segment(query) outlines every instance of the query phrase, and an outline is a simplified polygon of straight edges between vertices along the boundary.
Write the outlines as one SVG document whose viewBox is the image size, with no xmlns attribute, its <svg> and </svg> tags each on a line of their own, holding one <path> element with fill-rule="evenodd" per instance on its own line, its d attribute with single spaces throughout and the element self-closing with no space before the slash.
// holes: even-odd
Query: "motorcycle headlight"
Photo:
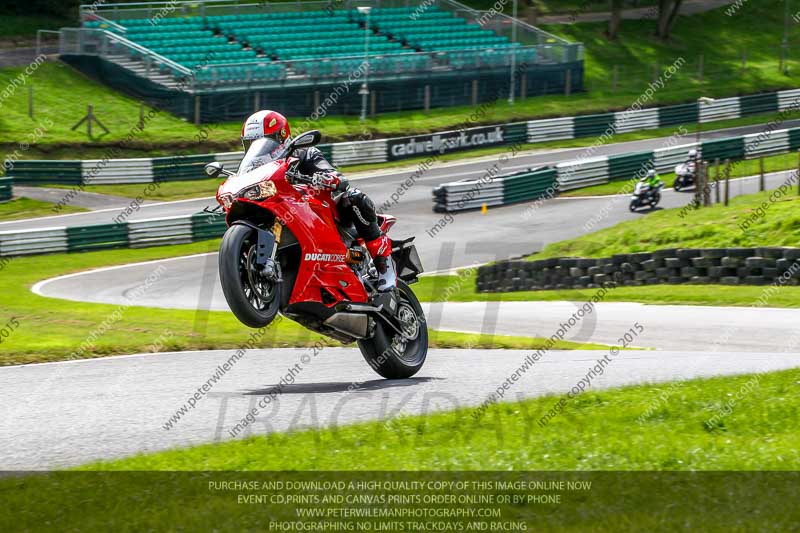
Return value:
<svg viewBox="0 0 800 533">
<path fill-rule="evenodd" d="M 220 196 L 220 200 L 222 204 L 225 209 L 230 209 L 231 206 L 233 201 L 233 198 L 231 194 L 224 194 Z"/>
<path fill-rule="evenodd" d="M 276 194 L 276 188 L 273 182 L 268 180 L 266 180 L 242 190 L 238 195 L 240 198 L 244 198 L 250 200 L 264 200 Z"/>
</svg>

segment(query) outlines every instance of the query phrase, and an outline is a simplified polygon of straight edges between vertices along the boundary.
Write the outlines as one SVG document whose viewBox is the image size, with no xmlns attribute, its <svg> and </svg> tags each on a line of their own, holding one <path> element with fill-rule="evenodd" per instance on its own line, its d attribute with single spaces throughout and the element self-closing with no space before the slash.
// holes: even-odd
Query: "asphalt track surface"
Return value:
<svg viewBox="0 0 800 533">
<path fill-rule="evenodd" d="M 0 470 L 28 470 L 66 467 L 93 461 L 230 439 L 230 431 L 252 408 L 256 408 L 255 422 L 237 437 L 307 427 L 324 427 L 438 411 L 479 405 L 516 370 L 530 352 L 494 350 L 432 350 L 422 371 L 410 380 L 391 381 L 378 379 L 355 349 L 327 348 L 314 357 L 305 349 L 254 350 L 246 353 L 170 430 L 163 427 L 174 413 L 232 356 L 235 350 L 150 354 L 0 368 L 0 379 L 5 415 L 0 431 Z M 603 375 L 592 382 L 592 389 L 706 376 L 779 370 L 800 366 L 800 354 L 658 352 L 654 351 L 624 351 L 612 357 Z M 547 352 L 505 394 L 508 401 L 548 394 L 564 394 L 578 383 L 606 352 L 596 351 Z M 296 378 L 270 404 L 261 401 L 294 366 Z M 535 421 L 544 413 L 522 412 L 518 422 L 537 432 Z"/>
</svg>

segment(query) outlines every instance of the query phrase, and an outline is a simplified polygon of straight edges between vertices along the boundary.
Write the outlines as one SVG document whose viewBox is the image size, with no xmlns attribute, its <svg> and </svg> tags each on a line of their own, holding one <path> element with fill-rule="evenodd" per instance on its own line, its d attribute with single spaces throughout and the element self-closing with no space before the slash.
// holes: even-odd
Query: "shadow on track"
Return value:
<svg viewBox="0 0 800 533">
<path fill-rule="evenodd" d="M 444 378 L 422 377 L 397 380 L 378 379 L 361 382 L 351 382 L 353 381 L 342 382 L 298 383 L 285 385 L 280 389 L 282 394 L 331 393 L 369 391 L 380 390 L 399 387 L 409 387 L 423 384 L 429 382 L 441 380 Z M 245 392 L 244 395 L 253 395 L 262 396 L 274 392 L 280 385 L 271 385 L 261 389 Z"/>
</svg>

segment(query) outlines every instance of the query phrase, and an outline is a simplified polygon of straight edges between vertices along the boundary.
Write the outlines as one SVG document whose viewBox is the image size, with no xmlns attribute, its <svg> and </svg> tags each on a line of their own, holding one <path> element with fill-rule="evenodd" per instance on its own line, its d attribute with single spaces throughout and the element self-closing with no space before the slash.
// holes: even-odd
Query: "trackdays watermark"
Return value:
<svg viewBox="0 0 800 533">
<path fill-rule="evenodd" d="M 509 374 L 504 381 L 497 386 L 496 390 L 473 411 L 471 415 L 474 419 L 480 418 L 489 406 L 503 399 L 512 386 L 538 362 L 555 347 L 558 342 L 564 340 L 568 332 L 572 331 L 576 326 L 588 317 L 594 317 L 594 312 L 598 303 L 602 302 L 610 291 L 617 287 L 617 283 L 622 279 L 622 272 L 616 272 L 612 274 L 614 281 L 606 282 L 585 302 L 567 319 L 559 324 L 559 328 L 545 341 L 545 345 L 531 354 L 527 355 L 514 371 Z"/>
<path fill-rule="evenodd" d="M 586 375 L 582 378 L 567 392 L 566 396 L 561 398 L 538 420 L 537 424 L 541 427 L 545 427 L 552 419 L 563 411 L 568 401 L 578 395 L 590 388 L 594 379 L 603 375 L 607 366 L 619 355 L 621 349 L 629 348 L 635 339 L 644 332 L 645 328 L 638 322 L 634 322 L 634 325 L 619 338 L 616 345 L 611 347 L 608 353 L 601 358 L 596 360 L 596 363 L 588 370 Z"/>
</svg>

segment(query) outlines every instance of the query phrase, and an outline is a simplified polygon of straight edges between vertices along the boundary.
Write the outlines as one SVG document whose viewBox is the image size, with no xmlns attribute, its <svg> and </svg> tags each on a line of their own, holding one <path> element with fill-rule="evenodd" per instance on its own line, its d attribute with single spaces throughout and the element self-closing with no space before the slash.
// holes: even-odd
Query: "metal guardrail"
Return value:
<svg viewBox="0 0 800 533">
<path fill-rule="evenodd" d="M 12 198 L 12 188 L 13 180 L 9 178 L 0 178 L 0 202 L 7 201 Z"/>
<path fill-rule="evenodd" d="M 702 157 L 708 161 L 728 159 L 732 161 L 793 152 L 800 149 L 800 127 L 781 130 L 765 130 L 760 133 L 716 139 L 653 150 L 608 156 L 600 156 L 564 162 L 548 168 L 516 175 L 498 176 L 476 187 L 477 181 L 459 181 L 440 185 L 434 191 L 434 212 L 451 212 L 487 206 L 501 205 L 543 197 L 553 197 L 557 191 L 565 191 L 643 176 L 653 167 L 659 172 L 672 171 L 675 166 L 685 161 L 689 150 L 697 149 Z M 542 178 L 546 171 L 551 173 L 555 186 L 543 187 L 547 180 Z M 509 181 L 512 177 L 516 182 L 515 187 L 516 195 L 509 193 Z M 476 192 L 465 201 L 467 190 Z M 498 188 L 502 189 L 503 195 L 498 194 Z"/>
<path fill-rule="evenodd" d="M 800 110 L 800 89 L 723 99 L 701 106 L 695 103 L 601 114 L 545 119 L 516 123 L 478 127 L 409 137 L 327 144 L 319 147 L 335 165 L 355 165 L 369 163 L 378 163 L 453 151 L 511 144 L 523 142 L 532 143 L 574 139 L 582 134 L 599 136 L 608 130 L 619 133 L 654 129 L 686 122 L 694 117 L 703 122 L 740 117 L 748 114 Z M 13 170 L 8 173 L 19 183 L 32 184 L 73 184 L 143 183 L 161 180 L 200 179 L 205 178 L 201 167 L 206 163 L 216 159 L 230 168 L 241 160 L 242 153 L 231 153 L 144 159 L 65 161 L 46 161 L 26 160 L 15 162 Z M 663 155 L 656 157 L 656 165 L 659 170 L 666 168 Z M 451 142 L 462 135 L 471 140 L 467 145 Z"/>
<path fill-rule="evenodd" d="M 64 252 L 91 251 L 114 248 L 138 248 L 162 245 L 181 244 L 220 237 L 224 234 L 226 227 L 224 216 L 205 213 L 198 213 L 193 215 L 140 220 L 115 224 L 103 224 L 84 226 L 61 227 L 27 230 L 0 231 L 0 256 L 17 256 Z"/>
</svg>

